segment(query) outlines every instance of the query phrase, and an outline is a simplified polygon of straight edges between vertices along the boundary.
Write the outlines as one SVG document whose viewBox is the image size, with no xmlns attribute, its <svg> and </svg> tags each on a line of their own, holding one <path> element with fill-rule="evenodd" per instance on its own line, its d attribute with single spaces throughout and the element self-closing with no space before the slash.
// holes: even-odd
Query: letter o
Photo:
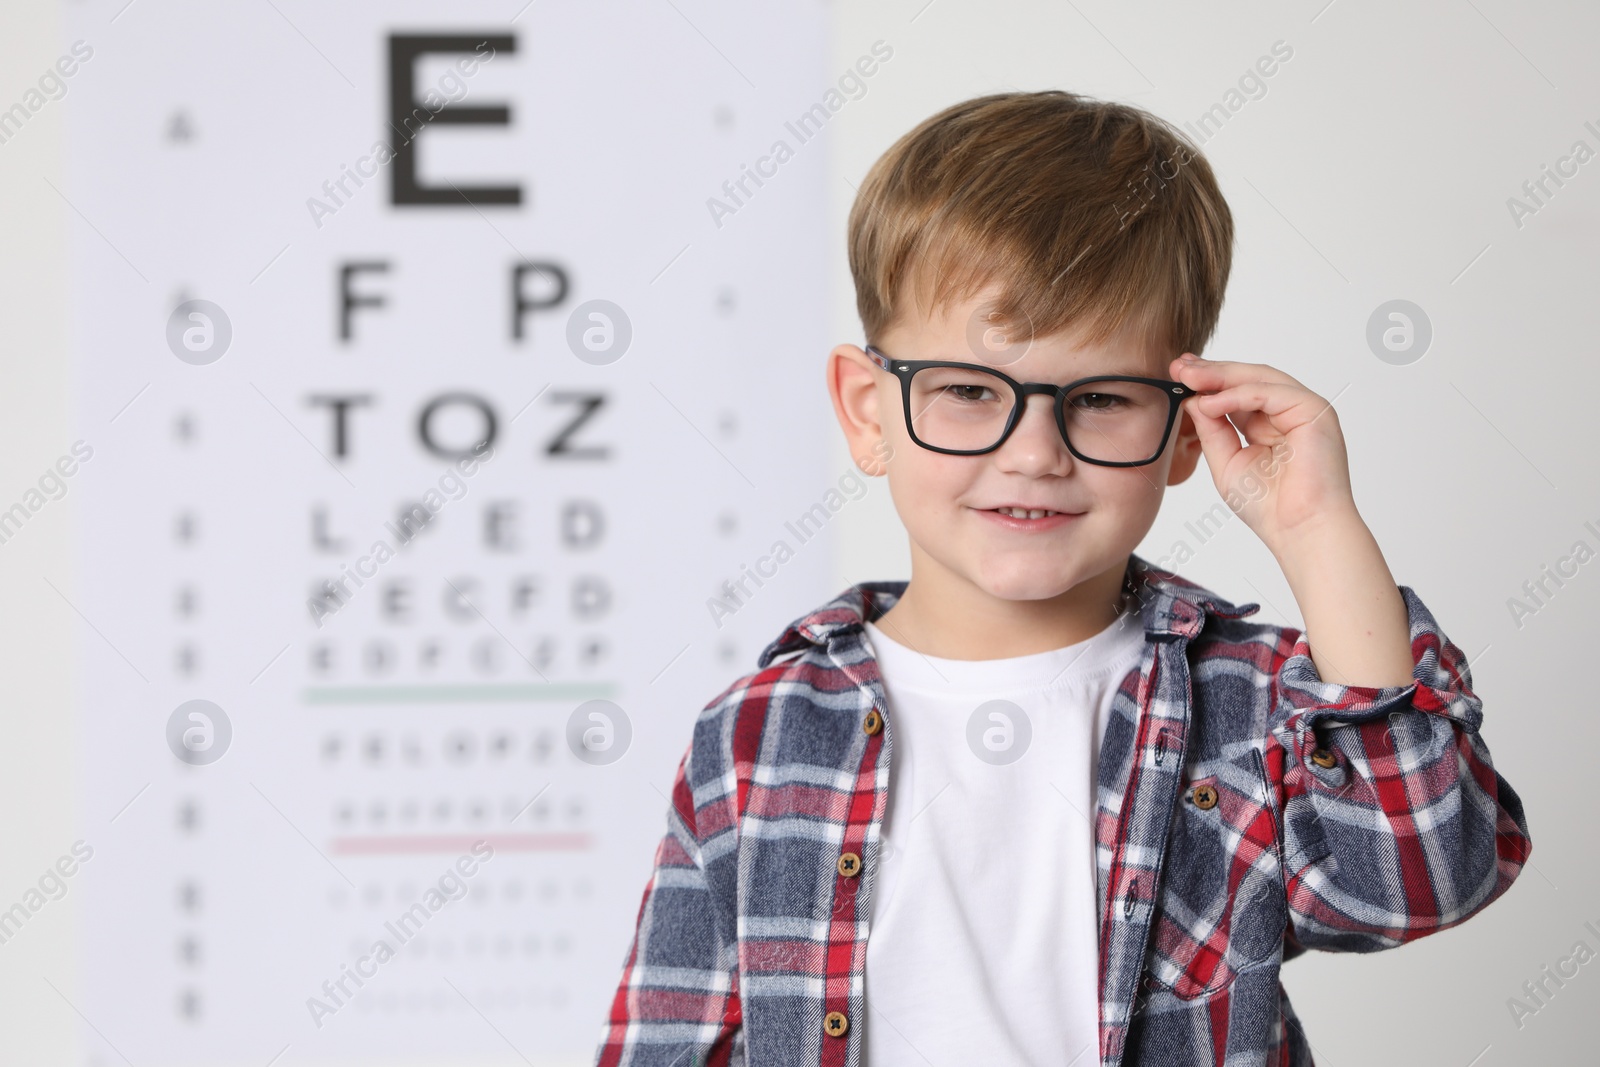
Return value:
<svg viewBox="0 0 1600 1067">
<path fill-rule="evenodd" d="M 458 392 L 440 395 L 429 402 L 421 411 L 418 422 L 418 432 L 421 443 L 432 455 L 451 460 L 460 460 L 471 456 L 486 446 L 492 447 L 496 436 L 497 426 L 495 415 L 487 401 L 472 394 Z M 462 449 L 450 449 L 436 442 L 432 434 L 431 421 L 436 412 L 445 406 L 463 404 L 478 409 L 483 423 L 482 437 Z"/>
</svg>

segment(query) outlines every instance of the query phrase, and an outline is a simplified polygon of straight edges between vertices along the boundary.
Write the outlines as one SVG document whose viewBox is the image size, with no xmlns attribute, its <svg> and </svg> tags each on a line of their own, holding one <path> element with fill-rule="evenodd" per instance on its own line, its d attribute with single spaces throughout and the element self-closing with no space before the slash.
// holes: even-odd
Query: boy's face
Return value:
<svg viewBox="0 0 1600 1067">
<path fill-rule="evenodd" d="M 974 591 L 1002 601 L 1056 599 L 1088 581 L 1107 604 L 1115 599 L 1127 558 L 1152 526 L 1166 485 L 1181 482 L 1193 472 L 1201 452 L 1189 415 L 1181 413 L 1158 460 L 1140 467 L 1116 468 L 1086 463 L 1072 455 L 1062 440 L 1049 396 L 1031 395 L 1017 425 L 999 448 L 987 454 L 962 456 L 934 452 L 917 445 L 908 434 L 899 379 L 875 365 L 856 345 L 841 345 L 831 352 L 828 379 L 836 411 L 852 450 L 871 474 L 886 471 L 893 501 L 911 540 L 914 579 L 928 593 L 949 593 L 970 604 Z M 964 303 L 939 309 L 933 317 L 898 323 L 885 333 L 879 348 L 892 360 L 954 360 L 990 366 L 1019 381 L 1061 384 L 1092 375 L 1120 374 L 1167 379 L 1175 352 L 1166 352 L 1126 334 L 1097 345 L 1081 345 L 1071 331 L 1000 350 L 979 330 L 993 294 L 984 292 Z M 1066 513 L 1066 519 L 1018 525 L 992 511 L 1005 504 Z M 885 454 L 880 438 L 893 447 L 886 464 L 873 458 Z"/>
</svg>

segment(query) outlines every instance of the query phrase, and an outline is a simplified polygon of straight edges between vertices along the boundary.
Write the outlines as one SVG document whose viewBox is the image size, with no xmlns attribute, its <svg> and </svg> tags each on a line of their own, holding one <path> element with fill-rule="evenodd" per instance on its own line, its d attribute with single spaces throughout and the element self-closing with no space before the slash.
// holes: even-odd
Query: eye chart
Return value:
<svg viewBox="0 0 1600 1067">
<path fill-rule="evenodd" d="M 824 234 L 826 123 L 835 110 L 822 5 L 565 4 L 84 3 L 63 7 L 63 54 L 73 56 L 65 143 L 78 421 L 75 456 L 84 859 L 77 865 L 84 1064 L 590 1063 L 695 715 L 793 617 L 831 595 L 826 519 L 859 479 L 828 467 L 823 270 L 843 243 Z"/>
</svg>

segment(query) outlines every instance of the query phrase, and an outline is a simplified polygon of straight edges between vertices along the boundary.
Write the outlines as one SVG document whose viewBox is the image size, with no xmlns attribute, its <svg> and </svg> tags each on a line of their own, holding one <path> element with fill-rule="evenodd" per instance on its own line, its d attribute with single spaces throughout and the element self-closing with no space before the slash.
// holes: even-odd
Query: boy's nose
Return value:
<svg viewBox="0 0 1600 1067">
<path fill-rule="evenodd" d="M 1019 466 L 1042 473 L 1062 473 L 1072 465 L 1073 458 L 1067 448 L 1055 418 L 1053 398 L 1036 393 L 1026 398 L 1016 426 L 999 451 L 1011 454 L 1010 458 Z"/>
</svg>

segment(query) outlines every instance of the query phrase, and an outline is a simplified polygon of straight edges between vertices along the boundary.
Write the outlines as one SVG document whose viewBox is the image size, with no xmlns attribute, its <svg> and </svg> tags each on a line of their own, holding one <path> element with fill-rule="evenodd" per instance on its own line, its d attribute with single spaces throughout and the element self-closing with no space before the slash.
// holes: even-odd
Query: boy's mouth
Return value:
<svg viewBox="0 0 1600 1067">
<path fill-rule="evenodd" d="M 1028 508 L 1012 505 L 1007 505 L 996 508 L 974 509 L 994 523 L 1018 531 L 1039 531 L 1056 529 L 1082 516 L 1083 512 L 1063 512 L 1052 509 Z"/>
</svg>

